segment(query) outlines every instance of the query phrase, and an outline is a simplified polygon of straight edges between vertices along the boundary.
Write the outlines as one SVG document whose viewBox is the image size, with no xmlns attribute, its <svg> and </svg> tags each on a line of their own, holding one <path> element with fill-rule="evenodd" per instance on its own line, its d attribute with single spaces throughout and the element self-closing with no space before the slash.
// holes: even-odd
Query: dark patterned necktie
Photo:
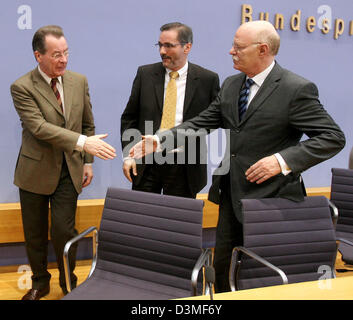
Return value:
<svg viewBox="0 0 353 320">
<path fill-rule="evenodd" d="M 62 102 L 59 91 L 58 90 L 56 84 L 58 81 L 58 79 L 56 78 L 52 78 L 51 83 L 51 87 L 54 92 L 55 95 L 57 99 L 59 105 L 62 111 L 63 111 L 63 107 Z"/>
<path fill-rule="evenodd" d="M 241 122 L 241 118 L 242 120 L 244 114 L 245 114 L 248 101 L 248 98 L 250 90 L 251 85 L 255 84 L 253 83 L 255 82 L 251 79 L 249 77 L 246 81 L 244 86 L 242 90 L 240 91 L 238 104 L 239 108 L 239 119 Z"/>
</svg>

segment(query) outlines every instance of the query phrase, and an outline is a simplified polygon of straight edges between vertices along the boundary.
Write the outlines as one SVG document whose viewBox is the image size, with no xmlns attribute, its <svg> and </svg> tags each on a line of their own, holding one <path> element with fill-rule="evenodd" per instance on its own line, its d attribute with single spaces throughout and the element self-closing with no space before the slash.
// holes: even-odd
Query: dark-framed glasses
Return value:
<svg viewBox="0 0 353 320">
<path fill-rule="evenodd" d="M 159 42 L 155 44 L 155 48 L 156 47 L 160 49 L 163 47 L 166 49 L 171 49 L 177 47 L 179 45 L 183 46 L 186 43 L 178 43 L 174 44 L 166 42 L 167 43 L 163 43 Z"/>
</svg>

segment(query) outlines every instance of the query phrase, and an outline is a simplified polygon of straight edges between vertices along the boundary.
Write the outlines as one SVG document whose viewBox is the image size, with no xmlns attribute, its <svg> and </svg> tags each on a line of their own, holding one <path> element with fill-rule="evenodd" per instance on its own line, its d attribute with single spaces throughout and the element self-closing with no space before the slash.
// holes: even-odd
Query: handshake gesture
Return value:
<svg viewBox="0 0 353 320">
<path fill-rule="evenodd" d="M 99 134 L 101 135 L 88 136 L 83 147 L 83 150 L 88 153 L 92 155 L 96 156 L 104 160 L 113 159 L 116 157 L 116 152 L 115 148 L 110 145 L 102 140 L 108 136 L 108 134 Z"/>
<path fill-rule="evenodd" d="M 142 140 L 132 147 L 129 152 L 129 157 L 136 159 L 138 159 L 143 158 L 143 157 L 156 151 L 157 147 L 157 142 L 154 137 L 153 135 L 145 135 L 147 136 L 142 136 Z"/>
</svg>

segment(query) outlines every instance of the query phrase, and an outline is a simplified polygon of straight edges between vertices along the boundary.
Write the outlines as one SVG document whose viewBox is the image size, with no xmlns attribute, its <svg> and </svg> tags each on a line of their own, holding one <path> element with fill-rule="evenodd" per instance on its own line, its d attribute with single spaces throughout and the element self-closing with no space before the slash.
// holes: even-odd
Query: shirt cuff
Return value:
<svg viewBox="0 0 353 320">
<path fill-rule="evenodd" d="M 82 150 L 83 152 L 83 147 L 87 138 L 88 137 L 84 135 L 80 135 L 77 142 L 75 149 L 76 150 L 81 152 Z"/>
<path fill-rule="evenodd" d="M 292 172 L 283 158 L 279 153 L 276 153 L 275 156 L 280 165 L 282 174 L 285 176 Z"/>
<path fill-rule="evenodd" d="M 155 142 L 156 140 L 157 145 L 156 152 L 161 152 L 162 150 L 160 140 L 158 136 L 159 135 L 154 135 L 153 138 Z"/>
</svg>

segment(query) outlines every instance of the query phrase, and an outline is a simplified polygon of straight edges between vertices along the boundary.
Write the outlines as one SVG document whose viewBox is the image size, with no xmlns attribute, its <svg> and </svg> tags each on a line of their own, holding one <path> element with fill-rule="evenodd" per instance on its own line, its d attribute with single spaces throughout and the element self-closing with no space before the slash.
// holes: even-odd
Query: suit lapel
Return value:
<svg viewBox="0 0 353 320">
<path fill-rule="evenodd" d="M 231 105 L 232 117 L 230 118 L 234 119 L 234 126 L 237 126 L 239 123 L 239 105 L 238 107 L 239 94 L 243 83 L 244 83 L 246 75 L 244 74 L 236 81 L 234 81 L 232 93 L 231 98 Z"/>
<path fill-rule="evenodd" d="M 65 115 L 66 121 L 68 121 L 70 116 L 72 103 L 73 93 L 73 80 L 71 75 L 66 71 L 63 77 L 62 76 L 63 81 L 64 101 L 65 111 Z"/>
<path fill-rule="evenodd" d="M 253 113 L 257 111 L 257 110 L 262 104 L 278 86 L 278 82 L 281 76 L 281 69 L 277 63 L 276 63 L 272 70 L 265 80 L 248 107 L 248 108 L 241 122 L 242 123 L 246 121 L 250 118 Z"/>
<path fill-rule="evenodd" d="M 186 83 L 185 94 L 184 104 L 183 111 L 183 116 L 185 116 L 187 110 L 190 106 L 193 97 L 197 87 L 199 78 L 198 73 L 196 69 L 193 64 L 189 63 L 187 75 L 187 79 Z"/>
<path fill-rule="evenodd" d="M 157 65 L 153 75 L 153 79 L 156 97 L 158 105 L 158 106 L 162 113 L 163 107 L 164 85 L 165 81 L 165 70 L 162 64 L 162 63 L 157 64 Z"/>
<path fill-rule="evenodd" d="M 37 68 L 33 70 L 33 84 L 35 88 L 43 97 L 46 100 L 53 106 L 56 111 L 63 115 L 61 108 L 59 105 L 54 93 L 50 86 L 44 79 L 40 74 Z"/>
</svg>

